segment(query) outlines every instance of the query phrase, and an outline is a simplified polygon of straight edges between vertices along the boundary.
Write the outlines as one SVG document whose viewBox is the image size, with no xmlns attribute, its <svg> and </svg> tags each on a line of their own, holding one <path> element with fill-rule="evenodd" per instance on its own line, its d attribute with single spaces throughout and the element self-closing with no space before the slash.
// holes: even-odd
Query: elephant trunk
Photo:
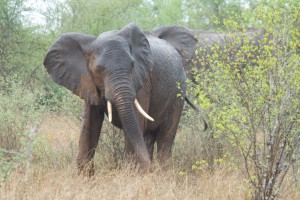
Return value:
<svg viewBox="0 0 300 200">
<path fill-rule="evenodd" d="M 136 96 L 135 90 L 131 86 L 130 82 L 124 83 L 120 84 L 116 83 L 116 85 L 112 85 L 112 89 L 110 93 L 107 98 L 108 102 L 108 107 L 111 101 L 117 109 L 122 125 L 124 133 L 127 138 L 132 145 L 137 156 L 141 164 L 142 170 L 147 170 L 150 165 L 150 158 L 139 123 L 134 108 L 135 94 Z M 121 87 L 115 87 L 119 85 Z M 112 116 L 112 114 L 109 115 Z"/>
<path fill-rule="evenodd" d="M 125 134 L 129 141 L 132 145 L 137 156 L 138 156 L 140 163 L 141 164 L 143 168 L 148 168 L 150 163 L 150 158 L 143 135 L 140 125 L 139 125 L 137 117 L 134 111 L 134 109 L 133 104 L 125 106 L 127 107 L 125 108 L 119 107 L 117 103 L 117 108 L 122 124 L 123 129 Z"/>
</svg>

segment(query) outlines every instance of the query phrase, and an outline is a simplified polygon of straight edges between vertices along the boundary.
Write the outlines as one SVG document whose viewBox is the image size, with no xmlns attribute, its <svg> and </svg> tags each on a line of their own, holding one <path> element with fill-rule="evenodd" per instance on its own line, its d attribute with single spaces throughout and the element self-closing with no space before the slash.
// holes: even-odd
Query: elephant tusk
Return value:
<svg viewBox="0 0 300 200">
<path fill-rule="evenodd" d="M 137 100 L 136 98 L 134 101 L 134 104 L 140 113 L 146 118 L 151 121 L 154 121 L 154 119 L 147 114 L 143 109 Z"/>
<path fill-rule="evenodd" d="M 109 122 L 112 122 L 112 105 L 109 100 L 108 102 L 107 100 L 107 104 L 108 116 Z"/>
</svg>

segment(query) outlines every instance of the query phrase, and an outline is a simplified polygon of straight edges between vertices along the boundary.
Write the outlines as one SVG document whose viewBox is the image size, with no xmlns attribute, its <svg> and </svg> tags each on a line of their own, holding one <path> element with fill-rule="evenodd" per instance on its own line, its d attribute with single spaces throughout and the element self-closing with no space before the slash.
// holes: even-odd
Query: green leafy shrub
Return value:
<svg viewBox="0 0 300 200">
<path fill-rule="evenodd" d="M 31 141 L 33 138 L 39 123 L 39 118 L 42 112 L 35 109 L 35 94 L 23 88 L 22 83 L 14 80 L 7 79 L 8 82 L 1 81 L 2 86 L 6 86 L 6 90 L 0 90 L 0 160 L 1 164 L 0 173 L 0 182 L 2 182 L 9 173 L 11 169 L 15 168 L 25 158 L 29 152 Z"/>
<path fill-rule="evenodd" d="M 186 105 L 185 104 L 184 108 L 175 140 L 175 144 L 173 148 L 173 155 L 174 165 L 180 168 L 184 167 L 186 170 L 190 170 L 192 165 L 198 160 L 206 160 L 209 164 L 208 168 L 212 169 L 214 164 L 212 161 L 222 155 L 222 151 L 219 147 L 218 141 L 214 140 L 212 131 L 208 129 L 209 130 L 204 130 L 204 124 L 203 120 L 207 121 L 207 119 L 204 119 L 205 113 L 201 110 L 200 113 L 195 112 L 190 106 Z"/>
<path fill-rule="evenodd" d="M 225 22 L 230 31 L 227 35 L 228 39 L 223 47 L 217 44 L 205 48 L 201 47 L 198 52 L 210 50 L 210 53 L 196 62 L 202 63 L 207 62 L 209 67 L 205 69 L 195 69 L 198 83 L 193 89 L 199 96 L 200 105 L 207 113 L 215 139 L 222 142 L 224 152 L 234 156 L 235 163 L 247 179 L 254 199 L 272 199 L 280 196 L 280 189 L 289 170 L 299 161 L 300 135 L 300 101 L 300 61 L 299 48 L 300 42 L 298 23 L 300 8 L 300 3 L 290 3 L 262 1 L 255 11 L 253 17 L 253 24 L 264 28 L 265 32 L 259 40 L 255 39 L 258 35 L 249 36 L 248 30 L 240 26 L 235 22 L 229 20 Z"/>
<path fill-rule="evenodd" d="M 73 94 L 68 90 L 65 88 L 61 86 L 59 86 L 52 82 L 51 83 L 49 82 L 45 88 L 38 93 L 37 92 L 36 97 L 35 104 L 37 109 L 44 109 L 48 111 L 55 112 L 59 112 L 64 113 L 69 115 L 80 116 L 82 111 L 83 104 L 83 100 L 82 100 L 77 96 Z"/>
</svg>

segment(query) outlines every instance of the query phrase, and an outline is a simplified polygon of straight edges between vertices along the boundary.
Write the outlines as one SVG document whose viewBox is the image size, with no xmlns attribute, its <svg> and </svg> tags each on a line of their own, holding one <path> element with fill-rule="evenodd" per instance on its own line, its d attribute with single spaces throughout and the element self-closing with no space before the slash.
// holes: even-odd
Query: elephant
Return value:
<svg viewBox="0 0 300 200">
<path fill-rule="evenodd" d="M 219 33 L 211 31 L 205 31 L 193 30 L 186 27 L 180 26 L 162 26 L 152 30 L 153 35 L 161 39 L 165 40 L 174 45 L 176 49 L 183 59 L 183 62 L 187 77 L 189 79 L 194 83 L 196 83 L 195 76 L 193 72 L 193 68 L 199 69 L 203 68 L 210 69 L 207 59 L 208 55 L 215 53 L 210 48 L 215 45 L 219 46 L 218 53 L 221 54 L 225 54 L 229 53 L 229 57 L 234 61 L 236 52 L 244 45 L 245 36 L 249 39 L 250 43 L 254 44 L 256 46 L 260 45 L 267 31 L 263 29 L 248 29 L 245 35 L 243 35 L 240 33 L 236 33 L 232 35 L 228 33 Z M 225 45 L 229 45 L 232 49 L 229 51 L 223 52 Z M 239 42 L 235 42 L 237 35 L 240 39 Z M 241 68 L 247 67 L 244 64 Z M 183 40 L 181 35 L 185 36 Z M 196 51 L 202 48 L 202 51 Z M 200 60 L 204 62 L 196 62 Z M 177 42 L 179 40 L 182 42 Z"/>
<path fill-rule="evenodd" d="M 126 154 L 136 156 L 140 171 L 148 171 L 153 158 L 154 144 L 157 143 L 157 155 L 159 162 L 163 164 L 171 157 L 172 147 L 183 108 L 184 102 L 197 109 L 186 96 L 186 77 L 182 61 L 184 56 L 178 53 L 175 47 L 176 41 L 172 44 L 147 31 L 142 31 L 135 23 L 131 23 L 120 30 L 114 30 L 102 33 L 97 37 L 80 33 L 63 33 L 50 47 L 45 57 L 43 64 L 54 82 L 65 87 L 84 100 L 85 103 L 76 161 L 79 173 L 84 173 L 90 176 L 94 174 L 93 159 L 98 142 L 105 114 L 113 125 L 123 130 L 125 137 Z M 178 43 L 183 40 L 189 43 L 185 33 L 177 34 Z M 188 51 L 190 47 L 180 43 L 182 49 Z"/>
</svg>

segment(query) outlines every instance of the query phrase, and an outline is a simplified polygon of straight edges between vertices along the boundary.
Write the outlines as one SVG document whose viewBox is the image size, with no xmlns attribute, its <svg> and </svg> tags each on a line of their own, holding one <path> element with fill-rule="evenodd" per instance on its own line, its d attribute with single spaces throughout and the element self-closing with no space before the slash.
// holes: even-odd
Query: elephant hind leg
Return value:
<svg viewBox="0 0 300 200">
<path fill-rule="evenodd" d="M 156 140 L 157 140 L 157 156 L 160 164 L 163 165 L 171 158 L 172 152 L 172 145 L 173 145 L 176 133 L 176 129 L 175 132 L 173 128 L 173 130 L 171 130 L 170 129 L 166 131 L 162 133 L 163 132 L 158 132 Z"/>
<path fill-rule="evenodd" d="M 172 148 L 176 134 L 181 115 L 183 107 L 183 102 L 181 101 L 177 101 L 177 102 L 173 104 L 171 111 L 166 119 L 161 125 L 158 129 L 156 135 L 157 147 L 157 151 L 158 159 L 161 165 L 164 165 L 170 158 L 172 154 Z"/>
</svg>

